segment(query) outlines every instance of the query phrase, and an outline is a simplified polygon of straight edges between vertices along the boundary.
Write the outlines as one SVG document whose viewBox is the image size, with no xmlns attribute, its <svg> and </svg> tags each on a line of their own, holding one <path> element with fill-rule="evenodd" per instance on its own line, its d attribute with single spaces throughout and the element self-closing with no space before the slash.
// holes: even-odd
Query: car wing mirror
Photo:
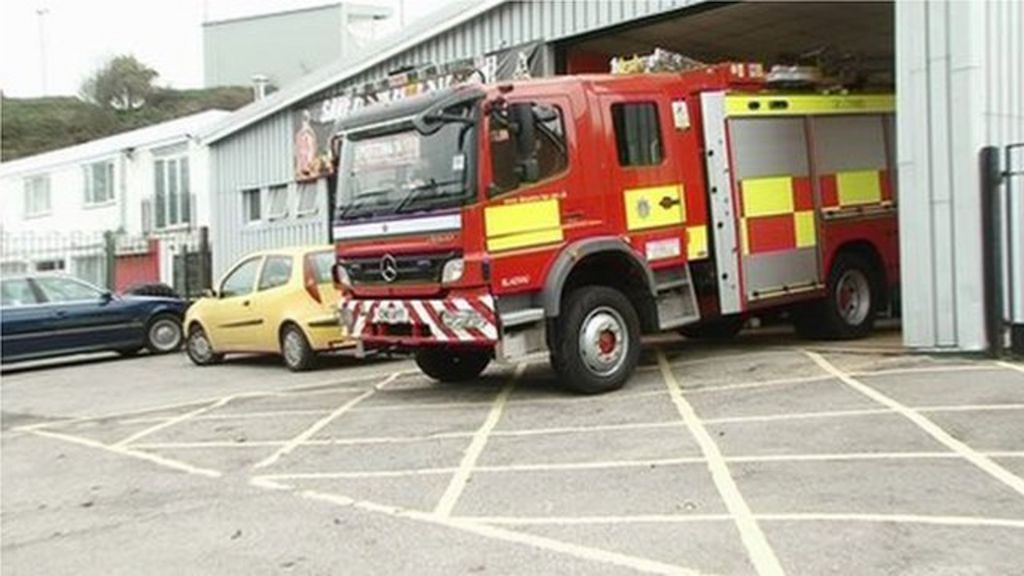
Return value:
<svg viewBox="0 0 1024 576">
<path fill-rule="evenodd" d="M 202 290 L 201 296 L 205 298 L 210 298 L 215 299 L 219 298 L 218 292 L 215 289 L 209 288 Z"/>
<path fill-rule="evenodd" d="M 101 293 L 100 296 L 100 301 L 102 304 L 106 304 L 110 302 L 115 298 L 112 292 L 108 290 Z"/>
</svg>

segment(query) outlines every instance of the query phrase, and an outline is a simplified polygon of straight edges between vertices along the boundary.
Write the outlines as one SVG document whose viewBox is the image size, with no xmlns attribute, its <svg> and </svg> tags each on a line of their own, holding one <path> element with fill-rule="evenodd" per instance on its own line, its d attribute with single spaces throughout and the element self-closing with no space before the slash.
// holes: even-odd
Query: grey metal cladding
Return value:
<svg viewBox="0 0 1024 576">
<path fill-rule="evenodd" d="M 773 292 L 787 286 L 803 286 L 818 282 L 818 254 L 815 248 L 802 249 L 750 255 L 745 258 L 745 283 L 748 297 L 752 299 L 760 292 Z"/>
<path fill-rule="evenodd" d="M 815 165 L 818 172 L 824 174 L 830 174 L 842 171 L 874 169 L 884 169 L 886 165 L 886 145 L 882 115 L 851 115 L 847 116 L 816 117 L 811 120 L 815 147 Z"/>
<path fill-rule="evenodd" d="M 739 251 L 735 224 L 736 208 L 733 204 L 730 167 L 725 141 L 724 92 L 704 93 L 701 98 L 704 137 L 707 148 L 706 165 L 708 179 L 711 214 L 711 232 L 713 241 L 720 306 L 723 315 L 743 311 L 739 283 Z"/>
<path fill-rule="evenodd" d="M 741 180 L 749 178 L 785 175 L 808 175 L 807 149 L 804 118 L 735 118 L 729 120 L 730 140 L 733 148 L 734 170 L 736 179 Z"/>
</svg>

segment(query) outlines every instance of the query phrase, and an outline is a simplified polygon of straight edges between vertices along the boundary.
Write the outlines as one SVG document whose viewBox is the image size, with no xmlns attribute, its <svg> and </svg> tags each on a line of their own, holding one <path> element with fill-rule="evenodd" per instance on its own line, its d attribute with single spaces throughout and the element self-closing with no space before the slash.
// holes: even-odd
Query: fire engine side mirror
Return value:
<svg viewBox="0 0 1024 576">
<path fill-rule="evenodd" d="M 518 102 L 508 104 L 509 119 L 514 127 L 515 141 L 517 174 L 522 182 L 536 182 L 539 178 L 539 165 L 535 156 L 536 144 L 536 121 L 533 104 L 528 102 Z"/>
</svg>

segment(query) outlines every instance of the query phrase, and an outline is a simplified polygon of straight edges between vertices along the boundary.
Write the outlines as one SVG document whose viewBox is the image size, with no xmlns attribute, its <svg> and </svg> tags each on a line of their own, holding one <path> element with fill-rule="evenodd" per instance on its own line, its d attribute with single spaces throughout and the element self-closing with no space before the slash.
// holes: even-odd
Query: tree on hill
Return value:
<svg viewBox="0 0 1024 576">
<path fill-rule="evenodd" d="M 84 99 L 101 107 L 122 111 L 134 111 L 144 106 L 155 89 L 153 82 L 159 75 L 156 71 L 137 60 L 133 55 L 121 55 L 112 59 L 83 82 L 80 92 Z"/>
<path fill-rule="evenodd" d="M 0 93 L 0 125 L 2 132 L 0 139 L 0 160 L 7 161 L 89 141 L 212 109 L 232 111 L 252 102 L 252 89 L 243 86 L 185 90 L 176 90 L 152 85 L 159 73 L 130 56 L 119 56 L 107 63 L 83 83 L 80 97 L 9 98 Z"/>
</svg>

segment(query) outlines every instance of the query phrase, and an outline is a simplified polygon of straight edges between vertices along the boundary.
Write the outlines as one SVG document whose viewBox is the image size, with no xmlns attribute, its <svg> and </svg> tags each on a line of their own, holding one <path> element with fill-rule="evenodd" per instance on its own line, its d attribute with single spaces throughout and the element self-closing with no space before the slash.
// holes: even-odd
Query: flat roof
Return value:
<svg viewBox="0 0 1024 576">
<path fill-rule="evenodd" d="M 182 117 L 162 123 L 120 133 L 75 145 L 27 157 L 0 163 L 0 178 L 40 172 L 59 166 L 112 155 L 127 149 L 156 147 L 175 143 L 197 135 L 230 115 L 230 112 L 222 110 L 209 110 Z"/>
</svg>

